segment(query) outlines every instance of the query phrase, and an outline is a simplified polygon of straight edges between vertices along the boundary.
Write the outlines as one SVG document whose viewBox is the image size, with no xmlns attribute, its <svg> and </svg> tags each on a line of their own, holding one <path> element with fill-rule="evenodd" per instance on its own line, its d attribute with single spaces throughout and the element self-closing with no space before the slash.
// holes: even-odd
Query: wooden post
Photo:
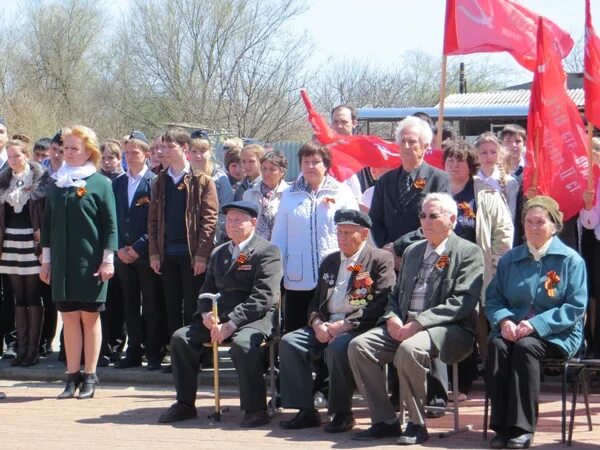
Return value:
<svg viewBox="0 0 600 450">
<path fill-rule="evenodd" d="M 440 95 L 439 107 L 438 112 L 437 128 L 436 139 L 435 144 L 437 149 L 441 149 L 442 136 L 444 109 L 445 97 L 447 74 L 446 75 L 447 67 L 447 56 L 443 55 L 442 59 L 441 70 Z"/>
<path fill-rule="evenodd" d="M 534 170 L 532 176 L 532 187 L 535 187 L 539 192 L 538 185 L 539 161 L 538 157 L 539 153 L 539 130 L 536 130 L 534 134 L 534 147 L 533 151 L 534 159 Z"/>
<path fill-rule="evenodd" d="M 592 148 L 593 148 L 592 144 L 594 125 L 588 119 L 587 133 L 588 131 L 588 176 L 587 180 L 588 184 L 588 190 L 592 192 L 594 188 L 593 183 L 593 152 Z"/>
</svg>

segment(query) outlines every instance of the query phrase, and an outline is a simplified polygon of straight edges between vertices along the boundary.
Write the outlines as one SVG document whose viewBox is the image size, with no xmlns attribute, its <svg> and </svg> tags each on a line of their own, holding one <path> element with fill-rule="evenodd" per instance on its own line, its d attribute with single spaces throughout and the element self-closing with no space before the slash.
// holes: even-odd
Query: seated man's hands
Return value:
<svg viewBox="0 0 600 450">
<path fill-rule="evenodd" d="M 312 324 L 313 331 L 315 332 L 315 336 L 317 340 L 321 343 L 325 344 L 330 342 L 332 338 L 329 333 L 327 325 L 330 325 L 327 323 L 325 323 L 318 319 L 315 319 Z"/>
<path fill-rule="evenodd" d="M 397 317 L 393 317 L 386 320 L 386 327 L 389 334 L 394 340 L 401 341 L 401 332 L 403 325 L 401 320 Z"/>
<path fill-rule="evenodd" d="M 214 316 L 212 312 L 204 312 L 206 313 L 202 313 L 203 324 L 207 329 L 212 330 L 212 328 L 218 324 L 218 322 Z"/>
<path fill-rule="evenodd" d="M 327 331 L 331 337 L 331 340 L 335 339 L 339 335 L 351 330 L 352 326 L 347 322 L 343 320 L 341 320 L 331 323 L 325 323 L 326 328 L 327 326 Z"/>
<path fill-rule="evenodd" d="M 231 321 L 229 321 L 222 324 L 218 324 L 214 325 L 211 329 L 211 342 L 221 344 L 225 341 L 232 335 L 236 328 Z"/>
<path fill-rule="evenodd" d="M 399 341 L 403 341 L 411 337 L 423 329 L 421 325 L 416 321 L 414 320 L 402 326 L 400 332 L 399 337 L 400 337 Z"/>
<path fill-rule="evenodd" d="M 414 320 L 404 325 L 398 317 L 394 317 L 387 320 L 386 324 L 388 332 L 393 339 L 399 342 L 401 342 L 411 337 L 423 329 L 421 325 L 416 321 Z"/>
</svg>

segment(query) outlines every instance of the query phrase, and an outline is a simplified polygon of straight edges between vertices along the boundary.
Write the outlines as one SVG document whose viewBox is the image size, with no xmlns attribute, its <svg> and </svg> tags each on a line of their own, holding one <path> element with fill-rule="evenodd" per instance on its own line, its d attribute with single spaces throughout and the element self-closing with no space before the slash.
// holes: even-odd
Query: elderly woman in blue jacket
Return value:
<svg viewBox="0 0 600 450">
<path fill-rule="evenodd" d="M 486 370 L 486 389 L 492 405 L 490 427 L 497 433 L 490 443 L 491 448 L 527 448 L 531 445 L 536 426 L 540 385 L 539 360 L 546 357 L 565 358 L 572 356 L 580 346 L 583 338 L 582 321 L 587 301 L 586 271 L 583 259 L 556 236 L 562 226 L 562 214 L 557 203 L 550 197 L 538 196 L 529 200 L 523 207 L 522 218 L 527 242 L 513 249 L 500 259 L 496 274 L 486 291 L 486 316 L 491 325 L 491 329 Z"/>
</svg>

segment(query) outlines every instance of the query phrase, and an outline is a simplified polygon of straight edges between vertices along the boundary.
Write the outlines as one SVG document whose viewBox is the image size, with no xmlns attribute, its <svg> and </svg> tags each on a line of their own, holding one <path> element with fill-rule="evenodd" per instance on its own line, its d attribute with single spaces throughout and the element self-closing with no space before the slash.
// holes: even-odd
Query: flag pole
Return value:
<svg viewBox="0 0 600 450">
<path fill-rule="evenodd" d="M 539 156 L 539 130 L 536 130 L 534 137 L 534 153 L 533 151 L 534 157 L 534 170 L 532 176 L 532 186 L 536 188 L 539 192 L 538 184 L 539 160 L 538 162 Z"/>
<path fill-rule="evenodd" d="M 587 182 L 589 191 L 592 191 L 594 187 L 593 184 L 593 172 L 592 145 L 593 134 L 594 126 L 591 121 L 588 120 L 587 128 L 588 136 L 588 173 Z"/>
<path fill-rule="evenodd" d="M 441 148 L 442 136 L 443 124 L 446 82 L 447 74 L 446 76 L 447 66 L 447 56 L 443 55 L 442 59 L 441 68 L 440 95 L 437 124 L 436 141 L 435 141 L 437 150 Z"/>
</svg>

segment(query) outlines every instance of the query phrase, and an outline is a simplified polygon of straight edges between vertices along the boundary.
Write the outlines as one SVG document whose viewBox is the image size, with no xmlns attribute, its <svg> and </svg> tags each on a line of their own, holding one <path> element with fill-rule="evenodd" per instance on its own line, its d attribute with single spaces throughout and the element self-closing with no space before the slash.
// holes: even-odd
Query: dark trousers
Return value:
<svg viewBox="0 0 600 450">
<path fill-rule="evenodd" d="M 128 342 L 127 351 L 127 357 L 134 359 L 140 359 L 143 353 L 142 344 L 145 344 L 145 349 L 148 359 L 160 361 L 161 357 L 161 351 L 163 344 L 161 324 L 161 308 L 164 301 L 161 280 L 152 270 L 147 262 L 142 262 L 130 264 L 116 263 L 116 270 L 121 283 L 124 305 L 124 311 Z"/>
<path fill-rule="evenodd" d="M 57 312 L 56 307 L 52 299 L 51 290 L 51 286 L 40 281 L 40 290 L 44 312 L 44 321 L 42 330 L 41 341 L 42 344 L 51 344 L 55 337 L 57 326 Z"/>
<path fill-rule="evenodd" d="M 245 327 L 235 331 L 232 336 L 230 352 L 238 377 L 241 409 L 247 412 L 254 412 L 266 410 L 266 388 L 263 376 L 265 367 L 264 350 L 260 347 L 266 336 L 260 331 L 249 327 Z M 212 348 L 203 347 L 203 342 L 210 342 L 210 331 L 198 320 L 194 320 L 191 324 L 176 331 L 171 338 L 171 360 L 173 375 L 178 401 L 190 405 L 195 405 L 197 386 L 197 378 L 200 364 L 206 352 L 212 352 Z"/>
<path fill-rule="evenodd" d="M 283 317 L 284 327 L 283 332 L 289 333 L 306 326 L 308 319 L 308 308 L 314 296 L 315 290 L 311 290 L 305 291 L 285 290 L 284 300 Z"/>
<path fill-rule="evenodd" d="M 7 274 L 0 274 L 0 290 L 1 312 L 2 316 L 0 322 L 1 329 L 0 336 L 0 347 L 2 347 L 2 337 L 7 346 L 14 345 L 16 340 L 15 313 L 15 300 L 11 284 Z"/>
<path fill-rule="evenodd" d="M 330 344 L 323 344 L 318 341 L 312 328 L 304 327 L 284 336 L 279 344 L 280 366 L 280 377 L 282 400 L 282 406 L 286 408 L 308 409 L 313 407 L 313 387 L 312 372 L 314 362 L 324 360 L 329 372 L 328 414 L 341 413 L 352 413 L 352 396 L 356 386 L 347 355 L 350 341 L 360 333 L 354 332 L 345 333 L 338 336 Z"/>
<path fill-rule="evenodd" d="M 197 308 L 197 300 L 199 292 L 204 280 L 204 274 L 197 276 L 193 276 L 193 269 L 188 255 L 166 255 L 161 268 L 163 289 L 166 308 L 169 333 L 170 336 L 181 327 L 192 323 L 193 316 Z"/>
<path fill-rule="evenodd" d="M 491 402 L 491 411 L 490 428 L 497 432 L 506 432 L 515 427 L 526 432 L 535 432 L 538 416 L 538 408 L 540 385 L 540 360 L 545 357 L 558 358 L 566 357 L 564 351 L 558 346 L 530 335 L 513 343 L 500 337 L 490 340 L 486 368 L 486 390 Z"/>
<path fill-rule="evenodd" d="M 113 353 L 122 351 L 124 347 L 126 338 L 122 290 L 120 280 L 117 273 L 108 282 L 107 298 L 105 306 L 105 311 L 100 312 L 102 331 L 102 336 L 101 355 L 110 357 Z"/>
<path fill-rule="evenodd" d="M 315 293 L 315 289 L 307 291 L 303 291 L 285 290 L 284 297 L 283 320 L 283 333 L 289 333 L 305 327 L 308 320 L 308 309 Z M 328 369 L 322 357 L 313 361 L 313 366 L 316 376 L 313 385 L 313 393 L 319 391 L 326 396 L 328 395 Z"/>
</svg>

